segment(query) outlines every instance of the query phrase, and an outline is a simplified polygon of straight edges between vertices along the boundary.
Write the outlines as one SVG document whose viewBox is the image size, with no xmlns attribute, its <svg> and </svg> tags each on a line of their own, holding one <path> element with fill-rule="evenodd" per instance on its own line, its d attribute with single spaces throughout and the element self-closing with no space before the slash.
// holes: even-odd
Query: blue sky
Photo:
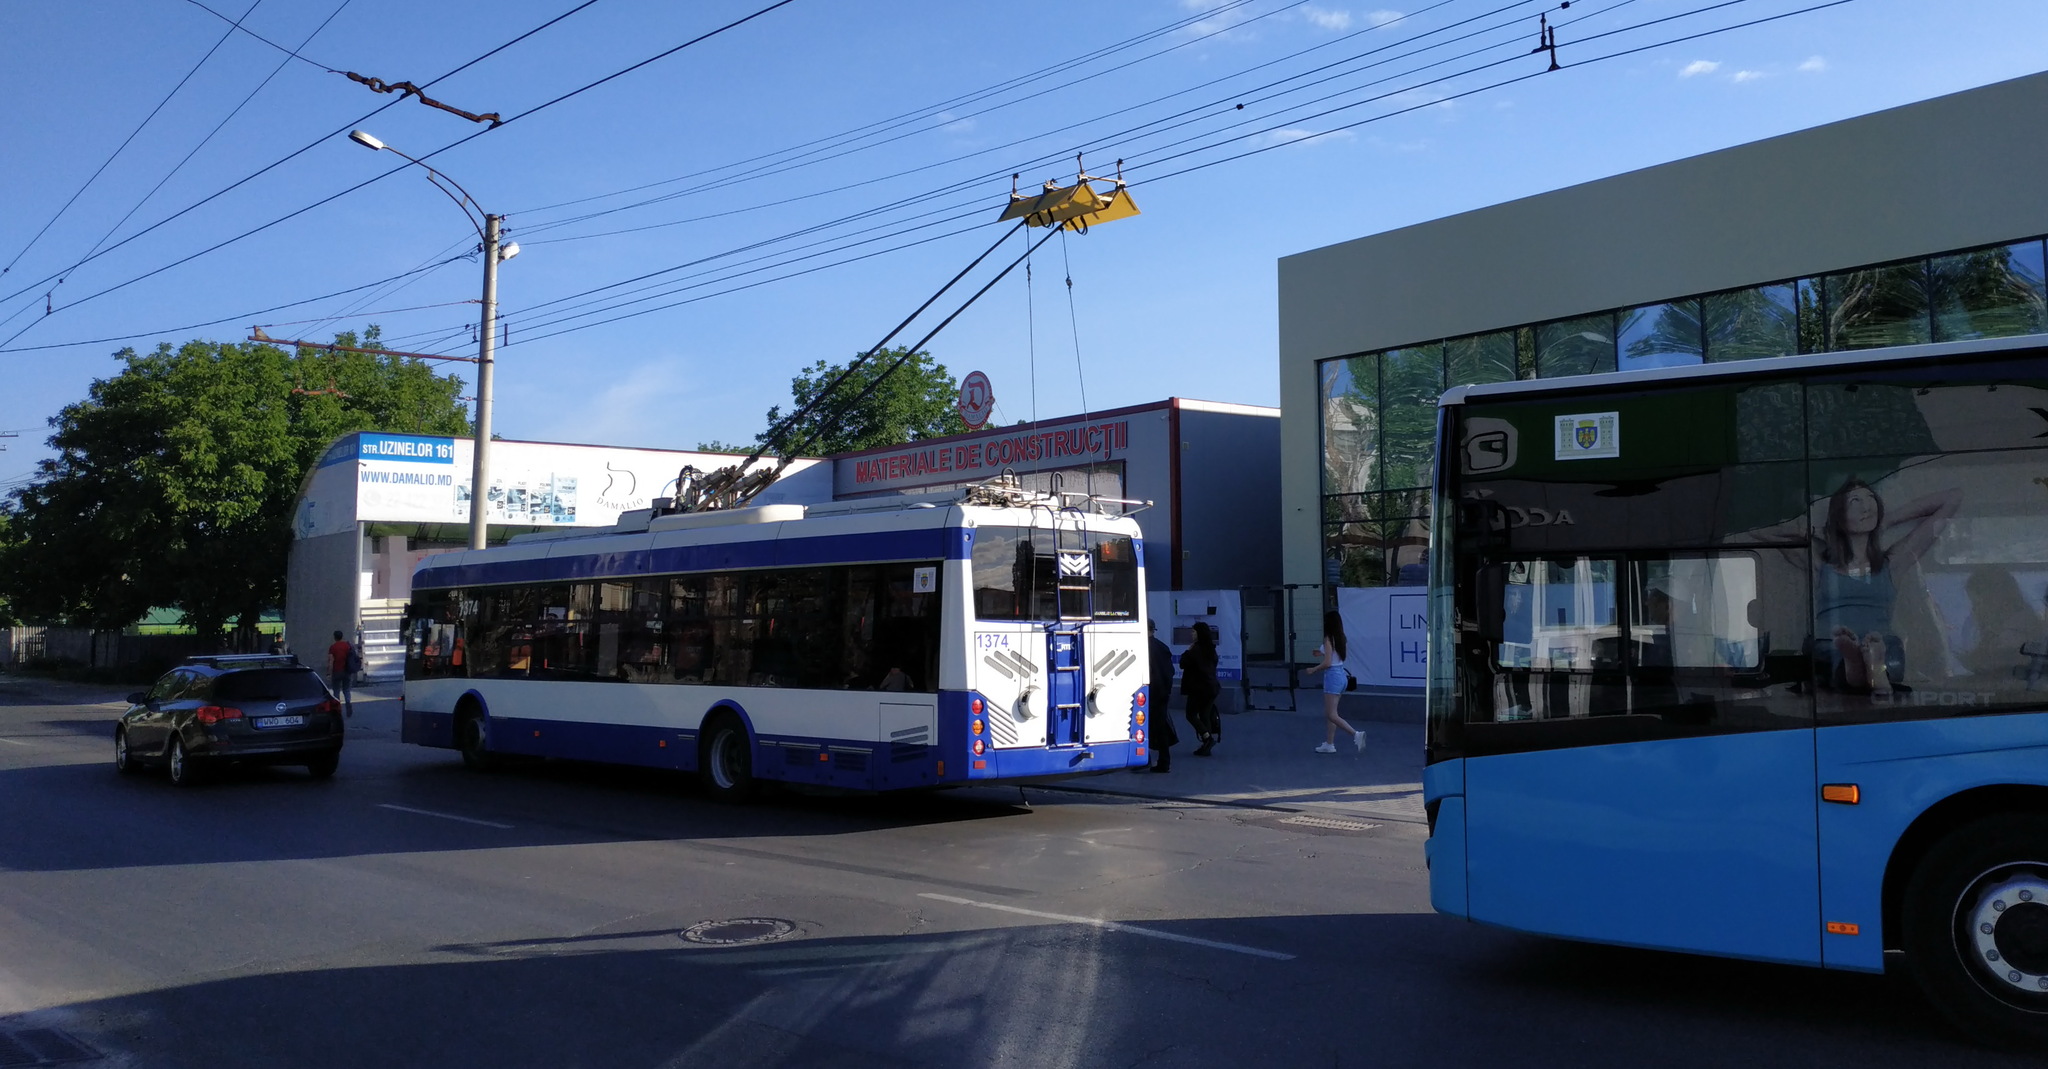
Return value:
<svg viewBox="0 0 2048 1069">
<path fill-rule="evenodd" d="M 506 222 L 524 252 L 501 269 L 500 298 L 513 343 L 499 355 L 496 425 L 505 437 L 687 448 L 704 439 L 747 440 L 800 366 L 861 352 L 996 238 L 1012 171 L 1027 186 L 1071 175 L 1077 145 L 1096 174 L 1122 156 L 1143 216 L 1041 247 L 1028 289 L 1019 270 L 931 344 L 950 370 L 987 372 L 1006 420 L 1096 409 L 1178 396 L 1277 404 L 1275 260 L 1292 252 L 2040 70 L 2048 7 L 2037 0 L 1867 0 L 1596 63 L 1591 57 L 1810 6 L 1818 0 L 1748 0 L 1580 44 L 1592 35 L 1710 7 L 1717 0 L 1579 0 L 1561 12 L 1553 1 L 1142 0 L 1037 9 L 977 0 L 915 6 L 867 0 L 797 0 L 744 25 L 452 148 L 432 160 Z M 300 49 L 305 64 L 239 32 L 189 0 L 0 6 L 0 204 L 0 296 L 0 339 L 8 385 L 0 427 L 22 431 L 0 455 L 0 484 L 13 485 L 41 455 L 46 419 L 116 368 L 113 350 L 199 336 L 239 340 L 257 322 L 273 336 L 315 338 L 377 322 L 397 348 L 473 353 L 478 263 L 460 259 L 393 284 L 253 316 L 244 313 L 365 285 L 462 253 L 475 235 L 414 167 L 189 262 L 95 296 L 402 163 L 344 138 L 353 119 L 387 143 L 419 157 L 482 130 L 461 117 L 372 91 L 315 65 L 423 84 L 572 8 L 575 1 L 205 0 L 273 42 Z M 765 6 L 770 0 L 601 0 L 427 91 L 453 108 L 513 116 Z M 315 147 L 210 203 L 74 268 L 106 233 L 114 243 L 312 142 Z M 690 285 L 608 325 L 558 316 Z M 1528 55 L 1544 10 L 1559 24 L 1561 72 Z M 59 217 L 56 212 L 186 74 L 192 77 Z M 718 291 L 929 237 L 937 240 L 724 295 Z M 1254 88 L 1329 63 L 1323 85 Z M 118 342 L 93 341 L 223 318 L 231 322 Z M 695 261 L 641 283 L 563 302 L 581 292 Z M 884 141 L 836 139 L 905 116 Z M 1076 59 L 1061 75 L 962 99 Z M 1090 54 L 1163 29 L 1145 42 L 1091 60 Z"/>
</svg>

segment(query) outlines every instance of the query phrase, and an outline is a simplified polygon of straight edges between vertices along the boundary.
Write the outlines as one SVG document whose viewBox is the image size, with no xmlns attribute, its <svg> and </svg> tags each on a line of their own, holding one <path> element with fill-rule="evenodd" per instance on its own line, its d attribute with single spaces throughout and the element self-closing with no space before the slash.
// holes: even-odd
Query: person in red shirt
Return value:
<svg viewBox="0 0 2048 1069">
<path fill-rule="evenodd" d="M 330 664 L 330 688 L 342 698 L 346 717 L 353 716 L 351 683 L 353 673 L 351 664 L 355 648 L 345 639 L 342 631 L 337 630 L 332 633 L 335 640 L 328 649 Z"/>
</svg>

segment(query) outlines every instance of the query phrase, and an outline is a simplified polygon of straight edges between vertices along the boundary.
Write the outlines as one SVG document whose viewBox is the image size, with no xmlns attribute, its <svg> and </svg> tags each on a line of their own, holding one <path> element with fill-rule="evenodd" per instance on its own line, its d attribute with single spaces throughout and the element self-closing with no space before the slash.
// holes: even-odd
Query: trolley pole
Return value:
<svg viewBox="0 0 2048 1069">
<path fill-rule="evenodd" d="M 488 539 L 487 500 L 489 484 L 489 449 L 492 431 L 493 361 L 496 309 L 497 273 L 501 216 L 486 213 L 483 241 L 484 274 L 477 376 L 476 380 L 477 396 L 474 420 L 474 439 L 470 515 L 469 549 L 486 549 Z"/>
</svg>

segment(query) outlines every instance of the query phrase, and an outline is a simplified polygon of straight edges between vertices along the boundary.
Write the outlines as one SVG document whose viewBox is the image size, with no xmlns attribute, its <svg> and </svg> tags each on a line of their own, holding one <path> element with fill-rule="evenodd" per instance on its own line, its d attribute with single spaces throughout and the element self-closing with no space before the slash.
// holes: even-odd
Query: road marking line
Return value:
<svg viewBox="0 0 2048 1069">
<path fill-rule="evenodd" d="M 12 738 L 0 737 L 0 742 L 4 742 L 9 744 L 26 747 L 31 747 L 33 744 Z"/>
<path fill-rule="evenodd" d="M 1178 934 L 1102 919 L 1037 911 L 1008 905 L 970 900 L 936 893 L 919 893 L 920 898 L 1068 923 L 1084 924 L 1107 930 L 1239 953 L 1274 960 L 1294 960 L 1295 955 Z"/>
<path fill-rule="evenodd" d="M 501 829 L 513 829 L 513 825 L 489 821 L 388 803 L 380 803 L 378 807 L 392 810 Z"/>
<path fill-rule="evenodd" d="M 1371 830 L 1381 826 L 1377 824 L 1331 817 L 1307 815 L 1298 815 L 1281 819 L 1276 823 L 1336 830 L 1358 831 Z"/>
</svg>

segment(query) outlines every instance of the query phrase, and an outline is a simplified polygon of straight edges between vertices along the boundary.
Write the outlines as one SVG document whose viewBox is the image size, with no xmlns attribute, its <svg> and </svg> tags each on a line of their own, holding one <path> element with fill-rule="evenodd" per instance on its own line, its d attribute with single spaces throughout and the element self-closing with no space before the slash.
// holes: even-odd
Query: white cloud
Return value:
<svg viewBox="0 0 2048 1069">
<path fill-rule="evenodd" d="M 1716 61 L 1696 60 L 1687 65 L 1679 71 L 1679 77 L 1684 78 L 1690 78 L 1698 75 L 1711 74 L 1718 70 L 1722 64 Z"/>
<path fill-rule="evenodd" d="M 1367 20 L 1376 26 L 1383 26 L 1405 17 L 1403 12 L 1382 9 L 1373 11 L 1366 15 Z"/>
<path fill-rule="evenodd" d="M 1814 55 L 1798 65 L 1797 70 L 1809 73 L 1819 73 L 1827 70 L 1828 64 L 1824 57 L 1818 55 Z"/>
<path fill-rule="evenodd" d="M 1292 143 L 1314 138 L 1319 143 L 1323 143 L 1355 139 L 1355 132 L 1348 130 L 1324 132 L 1300 128 L 1287 128 L 1267 132 L 1257 135 L 1251 139 L 1252 143 L 1260 147 Z"/>
<path fill-rule="evenodd" d="M 1349 29 L 1352 24 L 1352 16 L 1348 11 L 1322 8 L 1314 6 L 1304 6 L 1301 10 L 1305 19 L 1317 28 L 1334 32 L 1341 32 Z"/>
<path fill-rule="evenodd" d="M 976 123 L 972 118 L 956 119 L 950 111 L 943 111 L 937 116 L 942 124 L 941 128 L 944 132 L 956 134 L 965 134 L 973 132 L 976 128 Z"/>
<path fill-rule="evenodd" d="M 1745 69 L 1735 72 L 1731 77 L 1732 81 L 1739 84 L 1761 79 L 1766 76 L 1763 71 Z"/>
</svg>

